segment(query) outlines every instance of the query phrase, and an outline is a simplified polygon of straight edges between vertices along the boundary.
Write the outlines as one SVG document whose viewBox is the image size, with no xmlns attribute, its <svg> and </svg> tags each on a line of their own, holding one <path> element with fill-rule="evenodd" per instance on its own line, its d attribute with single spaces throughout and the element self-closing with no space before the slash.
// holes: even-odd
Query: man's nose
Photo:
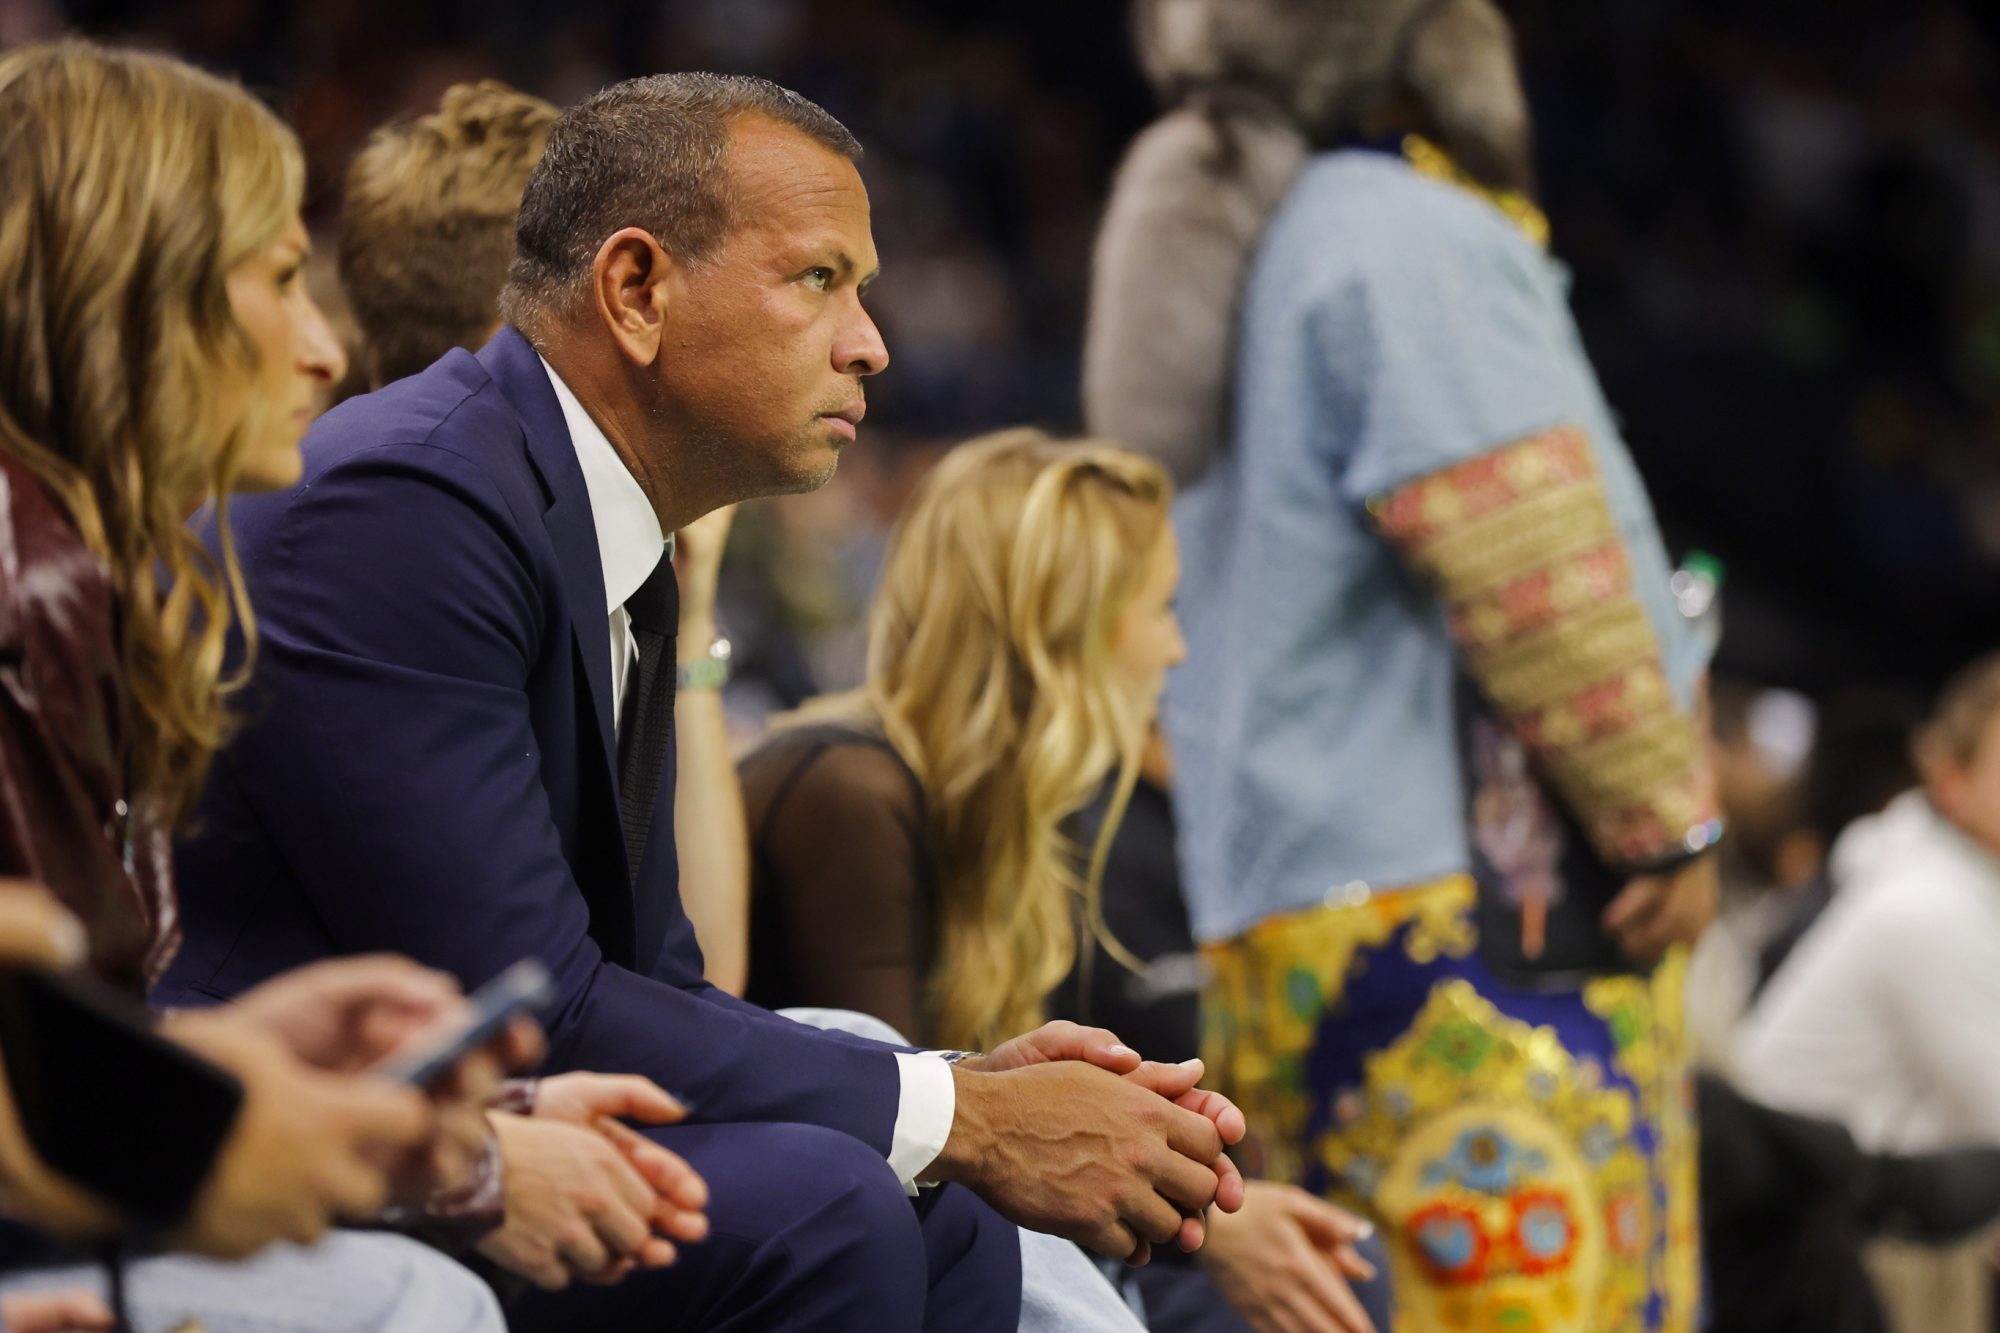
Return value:
<svg viewBox="0 0 2000 1333">
<path fill-rule="evenodd" d="M 834 368 L 841 373 L 866 376 L 880 373 L 889 364 L 889 354 L 880 332 L 871 316 L 857 305 L 855 316 L 836 343 L 834 351 Z"/>
</svg>

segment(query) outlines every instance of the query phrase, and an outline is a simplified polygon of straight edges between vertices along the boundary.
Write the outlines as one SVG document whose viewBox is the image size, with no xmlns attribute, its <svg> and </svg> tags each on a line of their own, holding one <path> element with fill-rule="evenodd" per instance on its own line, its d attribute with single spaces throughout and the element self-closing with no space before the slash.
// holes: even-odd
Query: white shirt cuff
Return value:
<svg viewBox="0 0 2000 1333">
<path fill-rule="evenodd" d="M 955 1084 L 951 1069 L 941 1058 L 941 1052 L 897 1053 L 900 1083 L 897 1115 L 887 1162 L 909 1194 L 915 1195 L 923 1173 L 934 1163 L 949 1137 L 955 1114 Z"/>
</svg>

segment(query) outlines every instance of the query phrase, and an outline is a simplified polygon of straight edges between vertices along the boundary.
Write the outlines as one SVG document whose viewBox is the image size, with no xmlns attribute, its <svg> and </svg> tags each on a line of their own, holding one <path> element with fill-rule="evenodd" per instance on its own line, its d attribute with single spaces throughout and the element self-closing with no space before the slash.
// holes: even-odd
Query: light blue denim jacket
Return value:
<svg viewBox="0 0 2000 1333">
<path fill-rule="evenodd" d="M 1232 440 L 1176 506 L 1184 573 L 1179 603 L 1191 654 L 1169 683 L 1164 717 L 1175 752 L 1180 857 L 1196 936 L 1225 939 L 1270 916 L 1469 869 L 1469 851 L 1453 711 L 1454 656 L 1441 605 L 1372 531 L 1364 507 L 1369 495 L 1562 424 L 1580 425 L 1594 445 L 1641 599 L 1658 628 L 1675 692 L 1690 704 L 1702 653 L 1671 599 L 1668 562 L 1642 486 L 1585 356 L 1568 308 L 1566 272 L 1483 197 L 1419 174 L 1398 157 L 1364 149 L 1318 155 L 1294 185 L 1259 245 L 1241 313 Z"/>
</svg>

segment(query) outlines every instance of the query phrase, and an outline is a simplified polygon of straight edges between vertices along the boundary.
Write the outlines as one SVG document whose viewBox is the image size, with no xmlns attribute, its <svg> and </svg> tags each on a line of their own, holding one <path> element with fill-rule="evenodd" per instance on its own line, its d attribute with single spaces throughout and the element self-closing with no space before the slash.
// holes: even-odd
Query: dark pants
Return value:
<svg viewBox="0 0 2000 1333">
<path fill-rule="evenodd" d="M 944 1187 L 910 1200 L 880 1154 L 854 1138 L 826 1128 L 795 1124 L 676 1126 L 648 1133 L 690 1163 L 709 1184 L 711 1235 L 701 1244 L 680 1246 L 680 1258 L 668 1269 L 633 1274 L 615 1288 L 576 1286 L 559 1293 L 531 1292 L 509 1307 L 514 1333 L 725 1331 L 812 1329 L 920 1330 L 1013 1333 L 1019 1320 L 1021 1275 L 1017 1230 L 964 1188 Z"/>
</svg>

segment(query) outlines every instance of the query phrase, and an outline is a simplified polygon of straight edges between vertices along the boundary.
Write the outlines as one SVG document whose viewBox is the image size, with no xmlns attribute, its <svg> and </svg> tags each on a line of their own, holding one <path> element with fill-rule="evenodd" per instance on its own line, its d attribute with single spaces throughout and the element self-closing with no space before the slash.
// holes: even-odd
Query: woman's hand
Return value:
<svg viewBox="0 0 2000 1333">
<path fill-rule="evenodd" d="M 539 1079 L 535 1084 L 534 1116 L 590 1127 L 603 1117 L 630 1118 L 646 1124 L 662 1125 L 680 1123 L 687 1114 L 681 1103 L 650 1080 L 640 1076 L 577 1072 Z"/>
<path fill-rule="evenodd" d="M 578 1072 L 542 1079 L 537 1086 L 534 1115 L 596 1130 L 617 1149 L 655 1192 L 651 1227 L 657 1235 L 690 1243 L 708 1235 L 704 1210 L 709 1199 L 705 1182 L 683 1159 L 620 1122 L 627 1120 L 656 1125 L 679 1123 L 687 1114 L 682 1104 L 651 1081 L 639 1076 Z"/>
<path fill-rule="evenodd" d="M 280 1040 L 300 1061 L 344 1074 L 368 1070 L 405 1046 L 455 1022 L 469 1020 L 471 1011 L 454 978 L 396 955 L 380 954 L 330 960 L 293 969 L 248 991 L 221 1011 L 256 1025 Z M 488 1130 L 482 1109 L 508 1071 L 527 1067 L 540 1059 L 544 1049 L 541 1031 L 531 1018 L 520 1017 L 485 1047 L 470 1053 L 424 1089 L 436 1112 L 439 1131 L 430 1141 L 390 1163 L 393 1200 L 413 1205 L 459 1184 L 484 1150 Z M 177 1026 L 186 1016 L 177 1012 L 170 1021 Z"/>
<path fill-rule="evenodd" d="M 392 1181 L 388 1164 L 430 1143 L 437 1127 L 433 1108 L 422 1093 L 378 1077 L 328 1072 L 305 1063 L 258 1021 L 227 1008 L 180 1014 L 171 1035 L 240 1080 L 246 1093 L 235 1123 L 189 1215 L 170 1237 L 171 1246 L 225 1258 L 244 1256 L 279 1238 L 310 1244 L 339 1220 L 362 1220 L 377 1212 L 389 1199 Z"/>
<path fill-rule="evenodd" d="M 596 1284 L 615 1284 L 637 1267 L 660 1268 L 674 1262 L 675 1246 L 654 1232 L 662 1201 L 658 1189 L 632 1162 L 629 1151 L 604 1132 L 551 1119 L 494 1112 L 490 1117 L 503 1154 L 506 1201 L 506 1224 L 477 1246 L 486 1257 L 548 1290 L 559 1290 L 574 1279 Z"/>
<path fill-rule="evenodd" d="M 464 998 L 454 978 L 395 955 L 380 954 L 330 960 L 292 969 L 245 992 L 228 1006 L 234 1013 L 259 1024 L 283 1041 L 299 1059 L 324 1069 L 353 1073 L 373 1065 L 424 1029 L 467 1011 Z"/>
<path fill-rule="evenodd" d="M 1374 1333 L 1374 1326 L 1349 1286 L 1349 1279 L 1367 1280 L 1376 1272 L 1353 1246 L 1372 1232 L 1370 1224 L 1295 1187 L 1264 1181 L 1249 1181 L 1242 1209 L 1234 1215 L 1211 1214 L 1207 1242 L 1197 1258 L 1238 1312 L 1259 1333 Z"/>
<path fill-rule="evenodd" d="M 26 881 L 0 878 L 0 965 L 56 970 L 82 963 L 87 953 L 86 934 L 80 922 L 46 888 Z"/>
</svg>

